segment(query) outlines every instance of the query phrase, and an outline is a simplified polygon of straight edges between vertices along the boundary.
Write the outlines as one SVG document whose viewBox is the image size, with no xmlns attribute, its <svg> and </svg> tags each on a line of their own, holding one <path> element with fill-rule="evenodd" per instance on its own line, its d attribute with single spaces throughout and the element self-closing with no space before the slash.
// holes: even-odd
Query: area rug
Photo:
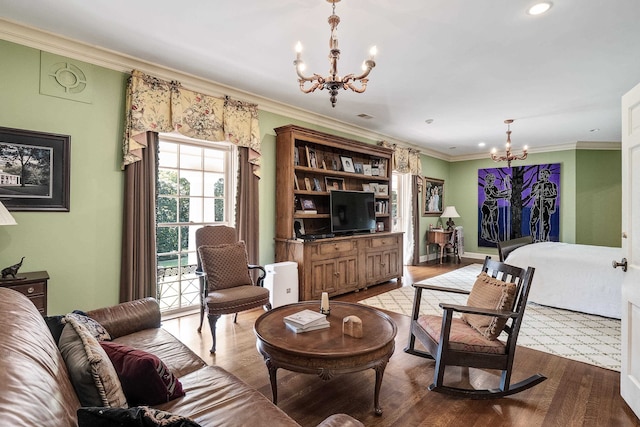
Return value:
<svg viewBox="0 0 640 427">
<path fill-rule="evenodd" d="M 530 348 L 609 369 L 619 371 L 621 362 L 620 320 L 607 318 L 544 306 L 530 302 L 527 307 L 517 343 Z M 406 315 L 411 317 L 415 290 L 410 285 L 402 287 L 358 302 L 359 303 Z M 455 287 L 470 290 L 481 269 L 481 264 L 472 264 L 462 268 L 419 282 L 444 287 Z M 437 305 L 441 302 L 465 305 L 467 296 L 463 295 L 424 290 L 422 295 L 421 314 L 442 314 L 442 309 Z"/>
</svg>

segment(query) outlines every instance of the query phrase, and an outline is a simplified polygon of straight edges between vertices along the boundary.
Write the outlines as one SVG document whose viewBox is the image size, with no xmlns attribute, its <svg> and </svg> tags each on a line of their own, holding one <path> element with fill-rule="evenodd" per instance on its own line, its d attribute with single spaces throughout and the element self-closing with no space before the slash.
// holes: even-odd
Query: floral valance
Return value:
<svg viewBox="0 0 640 427">
<path fill-rule="evenodd" d="M 141 150 L 146 147 L 144 134 L 149 131 L 160 132 L 177 131 L 186 136 L 209 141 L 228 141 L 240 146 L 247 147 L 252 151 L 251 160 L 257 175 L 260 156 L 260 144 L 257 105 L 229 99 L 228 97 L 219 98 L 184 89 L 177 81 L 165 81 L 134 70 L 129 81 L 126 97 L 126 114 L 125 133 L 123 145 L 123 167 L 141 159 Z"/>
<path fill-rule="evenodd" d="M 398 147 L 396 144 L 391 144 L 385 141 L 379 141 L 378 145 L 393 149 L 394 153 L 393 152 L 392 164 L 393 170 L 399 173 L 410 173 L 413 175 L 421 175 L 422 171 L 419 151 L 411 148 Z"/>
</svg>

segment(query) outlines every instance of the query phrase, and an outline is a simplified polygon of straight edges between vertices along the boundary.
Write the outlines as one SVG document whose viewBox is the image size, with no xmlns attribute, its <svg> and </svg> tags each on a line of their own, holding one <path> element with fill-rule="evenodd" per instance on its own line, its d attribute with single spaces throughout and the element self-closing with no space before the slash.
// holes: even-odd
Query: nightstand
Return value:
<svg viewBox="0 0 640 427">
<path fill-rule="evenodd" d="M 0 280 L 0 287 L 10 288 L 27 296 L 34 304 L 43 316 L 47 314 L 47 285 L 49 277 L 48 273 L 45 271 L 39 271 L 35 272 L 17 273 L 18 279 L 15 279 L 8 278 Z"/>
<path fill-rule="evenodd" d="M 450 242 L 453 231 L 435 229 L 433 230 L 428 230 L 426 237 L 426 241 L 427 245 L 436 244 L 439 246 L 439 252 L 440 264 L 442 264 L 444 256 L 445 245 Z"/>
</svg>

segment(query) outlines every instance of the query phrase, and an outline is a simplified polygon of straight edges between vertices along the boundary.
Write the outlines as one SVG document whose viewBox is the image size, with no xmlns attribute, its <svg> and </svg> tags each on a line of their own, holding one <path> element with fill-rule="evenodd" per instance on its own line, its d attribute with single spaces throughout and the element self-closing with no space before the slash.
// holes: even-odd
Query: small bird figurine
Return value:
<svg viewBox="0 0 640 427">
<path fill-rule="evenodd" d="M 20 261 L 20 262 L 8 267 L 7 267 L 3 269 L 2 268 L 1 275 L 4 280 L 7 276 L 13 276 L 11 277 L 15 279 L 18 271 L 22 265 L 23 261 L 25 257 L 22 257 Z"/>
</svg>

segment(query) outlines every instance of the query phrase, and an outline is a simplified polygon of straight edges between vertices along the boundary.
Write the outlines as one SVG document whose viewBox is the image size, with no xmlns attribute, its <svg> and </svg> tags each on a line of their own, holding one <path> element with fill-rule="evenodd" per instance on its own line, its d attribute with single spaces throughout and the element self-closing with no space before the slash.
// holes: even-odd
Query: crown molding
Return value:
<svg viewBox="0 0 640 427">
<path fill-rule="evenodd" d="M 595 142 L 589 141 L 578 141 L 576 144 L 576 149 L 585 150 L 616 150 L 620 151 L 622 148 L 620 141 L 599 141 Z"/>
<path fill-rule="evenodd" d="M 529 154 L 556 152 L 560 151 L 575 150 L 621 150 L 621 143 L 613 141 L 612 142 L 602 141 L 597 142 L 585 141 L 577 141 L 570 143 L 558 144 L 545 147 L 541 149 L 531 148 L 527 149 Z M 449 159 L 449 161 L 454 162 L 473 160 L 481 160 L 490 158 L 490 152 L 485 153 L 479 153 L 468 155 L 455 156 Z"/>
</svg>

